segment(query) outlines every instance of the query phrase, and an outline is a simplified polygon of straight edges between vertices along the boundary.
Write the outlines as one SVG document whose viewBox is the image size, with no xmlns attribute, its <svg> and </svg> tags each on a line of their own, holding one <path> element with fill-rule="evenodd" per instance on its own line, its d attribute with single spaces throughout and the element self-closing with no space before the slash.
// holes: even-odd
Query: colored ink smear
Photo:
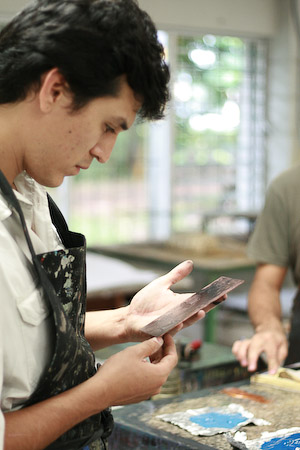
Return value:
<svg viewBox="0 0 300 450">
<path fill-rule="evenodd" d="M 289 436 L 287 436 L 280 438 L 274 438 L 269 441 L 270 442 L 265 442 L 261 447 L 262 450 L 288 450 L 286 449 L 295 450 L 300 450 L 300 433 L 296 433 Z"/>
<path fill-rule="evenodd" d="M 239 413 L 233 414 L 222 414 L 214 412 L 210 412 L 212 413 L 208 413 L 190 417 L 189 420 L 194 423 L 203 427 L 208 428 L 223 428 L 230 429 L 235 427 L 248 418 Z"/>
<path fill-rule="evenodd" d="M 186 430 L 194 435 L 210 436 L 220 433 L 226 433 L 229 431 L 233 432 L 238 430 L 241 427 L 251 423 L 255 425 L 269 425 L 271 424 L 263 419 L 256 418 L 251 412 L 246 410 L 240 405 L 232 403 L 228 405 L 217 408 L 213 408 L 207 407 L 195 409 L 191 409 L 184 411 L 180 411 L 169 414 L 165 414 L 157 416 L 160 419 L 178 426 Z"/>
</svg>

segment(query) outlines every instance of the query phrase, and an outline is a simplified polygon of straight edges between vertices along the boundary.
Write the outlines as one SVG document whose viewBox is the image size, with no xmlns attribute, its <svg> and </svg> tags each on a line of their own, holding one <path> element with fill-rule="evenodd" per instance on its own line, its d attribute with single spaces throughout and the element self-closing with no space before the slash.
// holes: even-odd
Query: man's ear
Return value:
<svg viewBox="0 0 300 450">
<path fill-rule="evenodd" d="M 66 91 L 68 85 L 64 77 L 57 68 L 53 68 L 42 76 L 41 82 L 41 86 L 38 94 L 39 98 L 40 107 L 42 112 L 46 113 L 50 112 L 55 105 L 65 97 Z"/>
</svg>

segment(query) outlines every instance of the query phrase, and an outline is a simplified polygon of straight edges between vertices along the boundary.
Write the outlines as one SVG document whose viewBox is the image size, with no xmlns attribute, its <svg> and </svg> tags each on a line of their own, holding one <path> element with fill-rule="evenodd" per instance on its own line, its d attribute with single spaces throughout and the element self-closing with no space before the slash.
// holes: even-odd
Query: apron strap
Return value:
<svg viewBox="0 0 300 450">
<path fill-rule="evenodd" d="M 54 289 L 48 278 L 46 274 L 41 267 L 33 247 L 32 241 L 31 241 L 25 220 L 23 212 L 10 184 L 8 182 L 2 171 L 0 169 L 0 190 L 9 207 L 16 212 L 20 219 L 20 220 L 26 240 L 29 249 L 31 254 L 33 265 L 41 285 L 43 287 L 45 299 L 55 308 L 55 304 L 52 300 L 51 294 L 55 294 Z"/>
</svg>

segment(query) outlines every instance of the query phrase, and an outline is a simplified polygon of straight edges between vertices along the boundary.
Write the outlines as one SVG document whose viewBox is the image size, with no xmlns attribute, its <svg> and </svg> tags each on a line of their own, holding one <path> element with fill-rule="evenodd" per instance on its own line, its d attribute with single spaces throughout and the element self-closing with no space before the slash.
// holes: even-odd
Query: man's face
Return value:
<svg viewBox="0 0 300 450">
<path fill-rule="evenodd" d="M 122 80 L 120 92 L 117 97 L 104 97 L 93 100 L 87 106 L 76 112 L 70 113 L 71 98 L 67 96 L 58 104 L 50 114 L 46 114 L 39 123 L 40 127 L 34 135 L 32 148 L 25 158 L 25 170 L 37 181 L 41 184 L 50 187 L 55 187 L 61 184 L 65 176 L 77 175 L 81 169 L 87 169 L 95 157 L 100 163 L 105 163 L 109 158 L 119 133 L 131 127 L 141 104 L 134 96 L 133 92 L 125 80 Z"/>
</svg>

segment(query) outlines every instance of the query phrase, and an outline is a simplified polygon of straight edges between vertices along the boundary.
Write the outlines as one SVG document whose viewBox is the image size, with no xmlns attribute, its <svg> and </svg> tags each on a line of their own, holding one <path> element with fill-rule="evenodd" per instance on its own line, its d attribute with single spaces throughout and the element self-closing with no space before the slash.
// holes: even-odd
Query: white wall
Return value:
<svg viewBox="0 0 300 450">
<path fill-rule="evenodd" d="M 9 19 L 19 11 L 26 5 L 29 3 L 29 0 L 1 0 L 0 3 L 0 18 L 1 22 L 2 22 Z"/>
<path fill-rule="evenodd" d="M 278 5 L 276 0 L 139 0 L 140 7 L 147 11 L 159 27 L 168 28 L 179 29 L 188 27 L 196 29 L 208 30 L 214 32 L 238 33 L 265 36 L 273 35 L 276 31 L 279 17 Z"/>
<path fill-rule="evenodd" d="M 299 61 L 299 43 L 292 18 L 289 2 L 282 2 L 282 0 L 278 0 L 279 2 L 286 3 L 286 7 L 281 9 L 280 19 L 278 31 L 270 41 L 268 97 L 268 126 L 267 130 L 268 140 L 268 179 L 270 180 L 281 171 L 297 162 L 300 158 L 299 137 L 299 124 L 298 109 L 300 88 L 298 67 Z"/>
<path fill-rule="evenodd" d="M 209 30 L 215 32 L 220 30 L 234 33 L 239 32 L 249 34 L 258 34 L 262 36 L 268 36 L 273 35 L 276 31 L 278 19 L 277 0 L 139 0 L 140 7 L 148 12 L 159 27 L 168 28 L 174 28 L 178 29 L 188 27 L 199 29 L 200 28 Z M 1 0 L 0 5 L 0 19 L 7 19 L 11 17 L 24 6 L 29 3 L 29 0 Z"/>
</svg>

